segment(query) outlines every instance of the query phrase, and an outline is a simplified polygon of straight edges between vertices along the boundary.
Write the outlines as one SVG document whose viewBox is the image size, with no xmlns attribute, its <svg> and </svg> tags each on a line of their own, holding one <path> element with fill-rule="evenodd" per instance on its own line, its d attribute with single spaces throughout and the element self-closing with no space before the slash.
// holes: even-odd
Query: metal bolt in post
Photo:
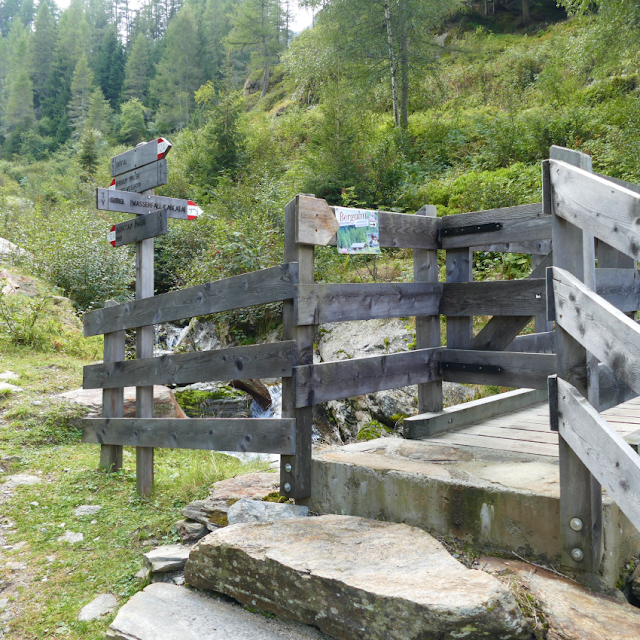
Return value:
<svg viewBox="0 0 640 640">
<path fill-rule="evenodd" d="M 571 552 L 571 557 L 577 562 L 579 562 L 583 560 L 584 556 L 583 551 L 577 548 L 573 548 Z"/>
<path fill-rule="evenodd" d="M 288 493 L 291 491 L 291 485 L 289 483 L 285 483 L 284 487 L 284 491 Z"/>
<path fill-rule="evenodd" d="M 575 531 L 581 531 L 583 528 L 583 521 L 578 518 L 572 518 L 570 521 L 570 527 Z"/>
<path fill-rule="evenodd" d="M 284 468 L 287 473 L 290 473 L 292 469 L 292 467 L 290 463 L 286 463 Z"/>
</svg>

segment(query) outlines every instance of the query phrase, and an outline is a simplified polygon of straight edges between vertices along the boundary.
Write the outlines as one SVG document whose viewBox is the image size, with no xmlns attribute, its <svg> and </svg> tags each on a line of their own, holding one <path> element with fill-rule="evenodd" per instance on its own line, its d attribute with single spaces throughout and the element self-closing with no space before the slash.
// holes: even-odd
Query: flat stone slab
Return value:
<svg viewBox="0 0 640 640">
<path fill-rule="evenodd" d="M 113 611 L 117 605 L 117 600 L 113 594 L 100 594 L 94 598 L 91 602 L 84 606 L 81 610 L 78 617 L 78 621 L 89 621 L 97 619 Z"/>
<path fill-rule="evenodd" d="M 229 509 L 227 514 L 229 525 L 251 522 L 272 522 L 288 518 L 305 517 L 309 515 L 309 508 L 304 506 L 282 503 L 276 503 L 267 501 L 253 500 L 243 498 L 232 505 Z"/>
<path fill-rule="evenodd" d="M 483 558 L 479 561 L 481 569 L 494 574 L 506 576 L 507 581 L 515 575 L 520 579 L 528 591 L 538 602 L 548 626 L 548 640 L 637 640 L 640 636 L 640 610 L 627 603 L 608 597 L 594 593 L 570 580 L 557 576 L 550 572 L 523 562 L 491 558 Z"/>
<path fill-rule="evenodd" d="M 75 509 L 74 514 L 77 517 L 87 516 L 96 514 L 102 509 L 102 505 L 80 505 Z"/>
<path fill-rule="evenodd" d="M 41 477 L 24 474 L 15 475 L 7 476 L 5 482 L 1 485 L 3 489 L 12 489 L 18 486 L 30 486 L 41 482 Z"/>
<path fill-rule="evenodd" d="M 163 583 L 148 585 L 142 592 L 137 593 L 121 608 L 106 634 L 106 638 L 113 640 L 321 640 L 327 637 L 313 628 L 298 623 L 266 618 L 259 614 L 253 614 L 236 604 L 182 587 Z"/>
<path fill-rule="evenodd" d="M 320 517 L 288 519 L 268 524 L 256 523 L 240 524 L 217 530 L 199 542 L 193 549 L 185 570 L 187 583 L 198 588 L 221 592 L 251 606 L 317 626 L 333 636 L 346 640 L 412 640 L 465 638 L 471 640 L 478 638 L 523 639 L 530 637 L 527 625 L 512 593 L 495 578 L 483 572 L 469 569 L 453 558 L 439 542 L 422 530 L 409 526 L 354 517 L 329 515 Z"/>
<path fill-rule="evenodd" d="M 8 391 L 13 392 L 21 392 L 24 390 L 23 388 L 13 384 L 3 381 L 0 380 L 0 393 Z"/>
<path fill-rule="evenodd" d="M 176 544 L 174 545 L 167 545 L 161 546 L 143 554 L 143 556 L 152 572 L 161 572 L 176 571 L 182 569 L 185 565 L 193 547 Z"/>
</svg>

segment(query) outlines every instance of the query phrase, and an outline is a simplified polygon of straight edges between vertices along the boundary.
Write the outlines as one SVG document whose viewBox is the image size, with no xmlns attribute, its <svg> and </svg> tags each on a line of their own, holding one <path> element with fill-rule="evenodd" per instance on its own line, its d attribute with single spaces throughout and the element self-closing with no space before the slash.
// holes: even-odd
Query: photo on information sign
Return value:
<svg viewBox="0 0 640 640">
<path fill-rule="evenodd" d="M 340 226 L 337 235 L 337 242 L 338 252 L 344 254 L 380 254 L 378 215 L 376 211 L 347 208 L 335 207 L 335 214 Z"/>
</svg>

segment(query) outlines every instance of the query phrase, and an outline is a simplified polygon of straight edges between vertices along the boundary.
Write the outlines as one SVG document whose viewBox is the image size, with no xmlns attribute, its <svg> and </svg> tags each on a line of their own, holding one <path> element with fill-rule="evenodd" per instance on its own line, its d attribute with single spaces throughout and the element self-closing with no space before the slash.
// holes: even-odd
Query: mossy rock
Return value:
<svg viewBox="0 0 640 640">
<path fill-rule="evenodd" d="M 392 430 L 376 420 L 372 420 L 360 429 L 356 438 L 356 441 L 367 441 L 387 436 L 388 434 L 392 433 Z"/>
</svg>

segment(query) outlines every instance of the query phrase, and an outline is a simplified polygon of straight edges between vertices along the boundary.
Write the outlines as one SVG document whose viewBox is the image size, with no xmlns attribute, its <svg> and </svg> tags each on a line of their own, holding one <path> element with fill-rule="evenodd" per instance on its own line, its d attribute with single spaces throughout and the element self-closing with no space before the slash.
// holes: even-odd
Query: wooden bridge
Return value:
<svg viewBox="0 0 640 640">
<path fill-rule="evenodd" d="M 312 405 L 387 389 L 418 385 L 419 415 L 404 420 L 404 437 L 558 457 L 561 471 L 561 522 L 563 563 L 587 571 L 596 571 L 602 554 L 601 483 L 635 526 L 640 530 L 640 466 L 636 452 L 623 438 L 636 442 L 634 432 L 640 428 L 640 404 L 632 399 L 640 392 L 640 328 L 633 318 L 640 305 L 640 284 L 636 262 L 640 257 L 640 187 L 592 173 L 589 156 L 555 146 L 543 166 L 543 203 L 437 218 L 434 206 L 425 206 L 415 215 L 379 211 L 380 246 L 413 249 L 414 283 L 324 284 L 314 283 L 314 247 L 335 243 L 337 221 L 326 201 L 300 194 L 285 207 L 285 260 L 280 266 L 91 312 L 85 315 L 85 336 L 105 334 L 105 363 L 85 367 L 84 387 L 104 389 L 103 419 L 85 420 L 82 441 L 101 444 L 101 465 L 114 470 L 121 466 L 123 444 L 140 448 L 167 447 L 281 453 L 281 492 L 289 498 L 310 496 Z M 283 382 L 282 419 L 184 419 L 122 418 L 122 387 L 280 376 Z M 284 301 L 283 342 L 124 361 L 124 330 L 277 301 Z M 415 316 L 417 345 L 414 351 L 313 365 L 314 326 L 322 323 Z M 473 251 L 531 253 L 535 267 L 528 279 L 473 282 Z M 443 410 L 442 381 L 513 387 L 519 390 Z M 153 466 L 138 468 L 139 491 L 149 493 L 153 482 Z M 446 251 L 446 282 L 439 282 L 438 250 Z M 493 316 L 474 337 L 473 316 Z M 446 316 L 446 347 L 441 346 L 441 316 Z M 532 319 L 536 319 L 534 334 L 519 335 Z"/>
</svg>

